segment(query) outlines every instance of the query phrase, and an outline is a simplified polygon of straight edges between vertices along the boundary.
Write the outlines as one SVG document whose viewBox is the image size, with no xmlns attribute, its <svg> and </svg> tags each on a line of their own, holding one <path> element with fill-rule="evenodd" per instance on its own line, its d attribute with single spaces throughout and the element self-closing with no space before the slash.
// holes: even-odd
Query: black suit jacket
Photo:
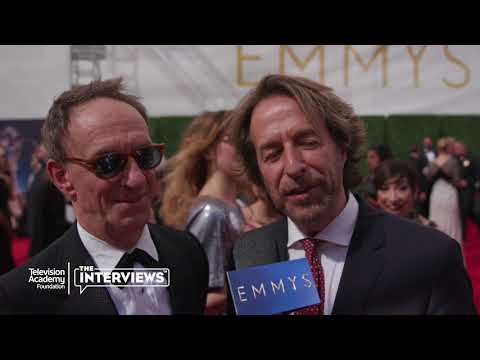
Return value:
<svg viewBox="0 0 480 360">
<path fill-rule="evenodd" d="M 27 264 L 0 277 L 0 313 L 11 314 L 118 314 L 106 287 L 89 287 L 81 295 L 78 288 L 71 285 L 71 294 L 61 290 L 36 289 L 35 285 L 27 282 L 31 273 L 27 268 L 52 269 L 67 269 L 67 262 L 70 262 L 71 278 L 73 278 L 73 269 L 79 266 L 95 266 L 93 260 L 81 241 L 75 223 L 67 232 L 50 246 L 36 256 Z M 202 314 L 205 308 L 208 285 L 208 264 L 206 256 L 197 239 L 191 234 L 174 230 L 167 227 L 155 225 L 149 225 L 149 229 L 158 252 L 160 265 L 170 269 L 170 285 L 169 290 L 172 310 L 172 314 Z"/>
<path fill-rule="evenodd" d="M 347 255 L 332 313 L 333 314 L 475 314 L 471 284 L 464 268 L 460 247 L 457 242 L 436 230 L 386 213 L 372 208 L 358 198 L 359 206 L 359 214 Z M 235 269 L 239 269 L 289 260 L 287 245 L 288 238 L 287 222 L 285 218 L 276 223 L 248 232 L 236 243 L 233 253 Z"/>
</svg>

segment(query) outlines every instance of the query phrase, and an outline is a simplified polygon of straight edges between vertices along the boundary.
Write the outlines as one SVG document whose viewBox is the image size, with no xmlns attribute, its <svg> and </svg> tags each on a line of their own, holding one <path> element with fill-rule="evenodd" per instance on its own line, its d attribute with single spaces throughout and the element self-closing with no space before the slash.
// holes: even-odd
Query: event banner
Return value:
<svg viewBox="0 0 480 360">
<path fill-rule="evenodd" d="M 358 115 L 380 115 L 421 113 L 436 114 L 474 114 L 480 112 L 480 104 L 477 100 L 480 76 L 477 69 L 480 65 L 480 46 L 474 45 L 220 45 L 159 45 L 142 47 L 139 68 L 140 91 L 152 113 L 162 115 L 196 114 L 201 110 L 233 107 L 244 94 L 258 83 L 262 77 L 268 74 L 283 74 L 303 76 L 331 87 L 353 105 Z M 150 66 L 152 76 L 156 68 L 156 76 L 146 77 Z"/>
<path fill-rule="evenodd" d="M 303 76 L 331 87 L 353 105 L 358 115 L 421 114 L 480 114 L 480 103 L 477 99 L 480 76 L 480 45 L 94 45 L 66 45 L 48 46 L 34 45 L 30 46 L 5 46 L 0 49 L 0 75 L 4 80 L 0 86 L 0 97 L 7 100 L 0 110 L 0 119 L 11 117 L 20 118 L 26 117 L 37 118 L 45 116 L 52 99 L 76 81 L 86 82 L 95 77 L 107 78 L 123 76 L 132 91 L 142 97 L 151 116 L 191 116 L 203 111 L 232 107 L 267 74 L 282 74 Z M 92 59 L 88 57 L 88 48 L 78 55 L 77 50 L 82 46 L 91 47 Z M 22 81 L 18 81 L 18 72 L 23 74 Z"/>
</svg>

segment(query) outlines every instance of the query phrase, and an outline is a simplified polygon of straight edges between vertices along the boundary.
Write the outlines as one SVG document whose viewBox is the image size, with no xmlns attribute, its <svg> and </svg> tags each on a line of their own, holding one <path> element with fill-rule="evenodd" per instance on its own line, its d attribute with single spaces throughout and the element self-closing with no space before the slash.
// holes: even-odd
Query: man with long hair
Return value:
<svg viewBox="0 0 480 360">
<path fill-rule="evenodd" d="M 234 268 L 238 269 L 307 257 L 322 302 L 293 312 L 298 315 L 359 314 L 475 314 L 471 285 L 464 268 L 459 245 L 451 238 L 435 230 L 373 208 L 350 192 L 361 181 L 358 164 L 365 138 L 364 124 L 349 105 L 333 93 L 332 89 L 307 79 L 280 75 L 271 75 L 262 79 L 258 85 L 246 95 L 233 112 L 233 126 L 238 149 L 250 178 L 265 189 L 276 208 L 286 216 L 277 222 L 244 234 L 234 246 Z"/>
</svg>

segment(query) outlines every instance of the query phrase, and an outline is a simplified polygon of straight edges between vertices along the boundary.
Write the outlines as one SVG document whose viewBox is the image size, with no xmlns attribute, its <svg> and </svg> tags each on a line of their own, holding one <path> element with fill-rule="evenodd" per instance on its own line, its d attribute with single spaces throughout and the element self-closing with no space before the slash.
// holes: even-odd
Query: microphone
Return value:
<svg viewBox="0 0 480 360">
<path fill-rule="evenodd" d="M 316 285 L 313 278 L 307 258 L 302 259 L 294 260 L 247 268 L 240 270 L 227 272 L 227 278 L 231 295 L 235 309 L 236 315 L 269 315 L 282 313 L 317 304 L 321 302 Z"/>
</svg>

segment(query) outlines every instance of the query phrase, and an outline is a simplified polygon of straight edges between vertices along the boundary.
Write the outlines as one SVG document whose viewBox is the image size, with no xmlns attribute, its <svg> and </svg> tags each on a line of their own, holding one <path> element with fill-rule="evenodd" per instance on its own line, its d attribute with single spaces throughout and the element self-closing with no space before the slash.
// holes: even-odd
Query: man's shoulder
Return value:
<svg viewBox="0 0 480 360">
<path fill-rule="evenodd" d="M 200 243 L 194 235 L 186 231 L 182 231 L 163 225 L 149 225 L 149 229 L 156 247 L 159 253 L 160 261 L 175 272 L 177 281 L 181 280 L 183 285 L 178 284 L 175 286 L 186 286 L 189 288 L 184 290 L 186 294 L 190 293 L 194 288 L 206 297 L 206 290 L 208 287 L 208 274 L 209 266 L 206 254 Z M 200 300 L 204 307 L 205 300 L 204 298 Z"/>
<path fill-rule="evenodd" d="M 253 229 L 242 234 L 242 235 L 236 243 L 234 247 L 238 248 L 255 245 L 262 245 L 257 243 L 260 241 L 264 242 L 273 242 L 277 239 L 280 234 L 282 234 L 287 237 L 288 226 L 287 225 L 287 218 L 283 218 L 270 224 L 266 225 L 262 227 Z"/>
<path fill-rule="evenodd" d="M 161 239 L 169 242 L 173 242 L 178 240 L 183 241 L 192 241 L 192 235 L 188 232 L 183 230 L 179 230 L 164 224 L 148 224 L 148 227 L 154 239 L 162 238 Z"/>
<path fill-rule="evenodd" d="M 364 244 L 371 244 L 368 246 L 385 247 L 387 255 L 392 262 L 416 261 L 427 262 L 433 266 L 439 262 L 449 260 L 456 256 L 460 251 L 459 245 L 456 241 L 440 231 L 432 227 L 420 224 L 412 220 L 391 214 L 380 209 L 376 209 L 368 205 L 361 198 L 359 201 L 359 215 L 355 227 L 354 236 L 356 232 L 360 234 L 360 239 L 351 238 L 359 245 Z"/>
<path fill-rule="evenodd" d="M 197 251 L 204 252 L 197 238 L 191 232 L 176 229 L 165 225 L 155 224 L 149 224 L 148 226 L 152 236 L 153 241 L 157 244 L 158 247 L 165 251 L 172 252 L 192 252 L 190 251 L 199 252 Z"/>
<path fill-rule="evenodd" d="M 423 225 L 411 220 L 385 213 L 380 220 L 383 226 L 387 242 L 387 246 L 399 251 L 403 250 L 408 251 L 412 254 L 418 253 L 431 254 L 435 257 L 441 254 L 447 254 L 452 252 L 455 248 L 459 247 L 458 243 L 453 239 L 439 230 L 429 226 Z"/>
</svg>

